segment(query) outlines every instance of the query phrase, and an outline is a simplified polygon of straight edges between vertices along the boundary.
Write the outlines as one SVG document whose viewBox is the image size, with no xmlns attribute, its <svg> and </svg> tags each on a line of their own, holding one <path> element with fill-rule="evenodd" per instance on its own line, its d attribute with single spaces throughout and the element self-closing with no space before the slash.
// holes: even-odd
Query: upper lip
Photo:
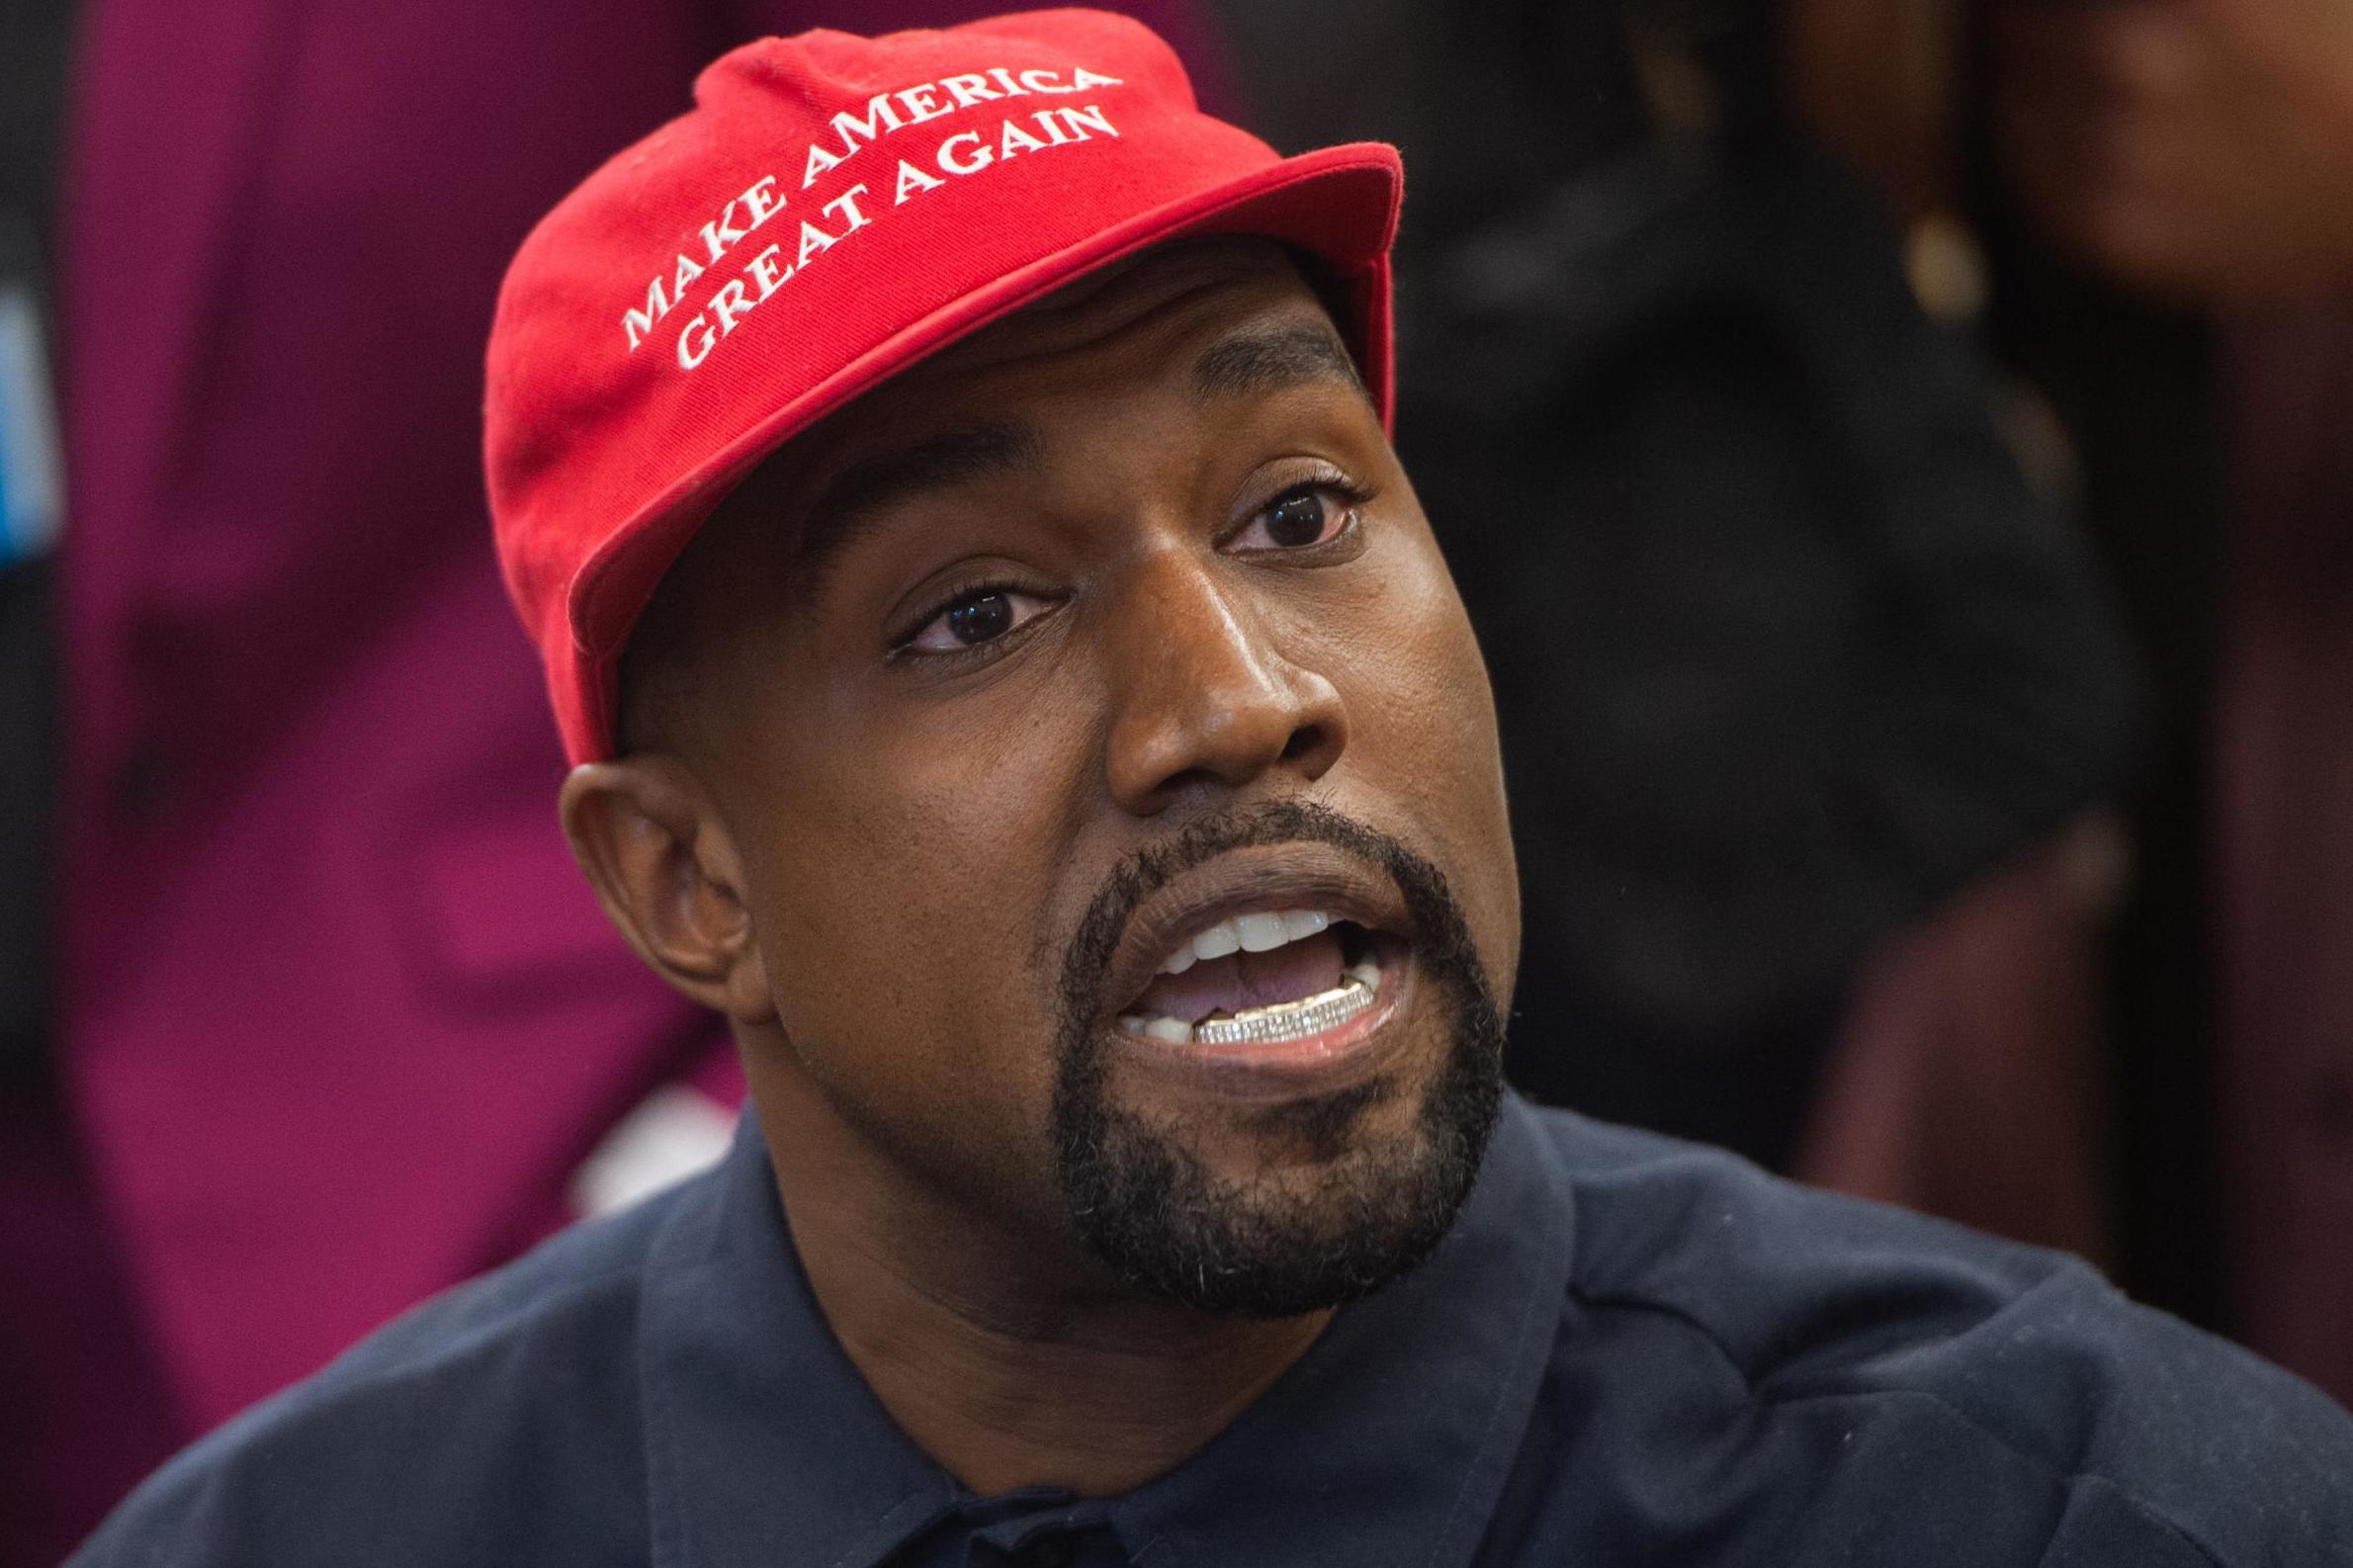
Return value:
<svg viewBox="0 0 2353 1568">
<path fill-rule="evenodd" d="M 1230 850 L 1181 874 L 1144 900 L 1131 914 L 1104 979 L 1105 1020 L 1147 990 L 1176 946 L 1223 918 L 1256 911 L 1320 910 L 1337 918 L 1396 937 L 1410 937 L 1410 917 L 1393 879 L 1334 846 L 1310 839 Z"/>
</svg>

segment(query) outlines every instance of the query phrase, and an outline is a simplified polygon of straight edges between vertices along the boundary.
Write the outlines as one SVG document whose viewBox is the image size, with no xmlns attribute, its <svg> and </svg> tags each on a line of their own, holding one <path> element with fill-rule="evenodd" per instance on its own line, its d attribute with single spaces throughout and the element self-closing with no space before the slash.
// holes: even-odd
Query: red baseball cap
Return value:
<svg viewBox="0 0 2353 1568">
<path fill-rule="evenodd" d="M 697 78 L 694 108 L 604 165 L 559 205 L 524 241 L 501 288 L 487 354 L 485 457 L 495 539 L 507 586 L 543 657 L 564 744 L 574 763 L 612 756 L 620 649 L 657 582 L 727 491 L 781 443 L 909 365 L 1085 274 L 1175 237 L 1220 233 L 1266 235 L 1304 252 L 1318 269 L 1383 420 L 1391 409 L 1389 251 L 1403 180 L 1395 149 L 1365 142 L 1281 158 L 1255 136 L 1198 111 L 1177 56 L 1140 23 L 1111 13 L 1057 9 L 870 39 L 826 30 L 754 43 L 723 56 Z"/>
</svg>

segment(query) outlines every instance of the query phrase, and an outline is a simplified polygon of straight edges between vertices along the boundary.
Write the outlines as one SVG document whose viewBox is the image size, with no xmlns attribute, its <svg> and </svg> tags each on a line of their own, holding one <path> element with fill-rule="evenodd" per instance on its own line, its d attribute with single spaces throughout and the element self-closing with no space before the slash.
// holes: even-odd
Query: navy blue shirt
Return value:
<svg viewBox="0 0 2353 1568">
<path fill-rule="evenodd" d="M 897 1431 L 828 1332 L 796 1260 L 760 1139 L 748 1122 L 723 1167 L 624 1214 L 569 1231 L 514 1264 L 413 1311 L 318 1376 L 228 1425 L 153 1477 L 73 1560 L 81 1568 L 127 1565 L 812 1568 L 1145 1565 L 1149 1568 L 1497 1568 L 1526 1564 L 2128 1565 L 2146 1568 L 2353 1564 L 2353 1421 L 2307 1385 L 2176 1321 L 2128 1303 L 2079 1262 L 1778 1181 L 1732 1157 L 1512 1102 L 1464 1215 L 1429 1264 L 1348 1310 L 1259 1403 L 1177 1470 L 1121 1498 L 1089 1501 L 1047 1490 L 975 1498 Z"/>
</svg>

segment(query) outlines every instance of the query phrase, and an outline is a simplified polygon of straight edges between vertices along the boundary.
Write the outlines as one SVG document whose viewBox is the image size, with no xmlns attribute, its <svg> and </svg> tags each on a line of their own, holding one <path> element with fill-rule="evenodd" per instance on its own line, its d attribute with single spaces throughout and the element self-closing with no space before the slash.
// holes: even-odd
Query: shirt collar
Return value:
<svg viewBox="0 0 2353 1568">
<path fill-rule="evenodd" d="M 639 1327 L 653 1565 L 660 1568 L 864 1568 L 954 1505 L 960 1490 L 949 1475 L 897 1429 L 838 1345 L 816 1302 L 791 1241 L 757 1123 L 747 1109 L 725 1162 L 671 1214 L 647 1261 Z"/>
<path fill-rule="evenodd" d="M 1524 1103 L 1511 1099 L 1465 1211 L 1428 1263 L 1401 1281 L 1339 1313 L 1311 1350 L 1257 1404 L 1183 1466 L 1108 1506 L 1120 1541 L 1143 1568 L 1223 1568 L 1346 1561 L 1356 1567 L 1467 1564 L 1483 1532 L 1522 1439 L 1563 1312 L 1572 1252 L 1569 1187 Z M 654 1564 L 670 1568 L 865 1568 L 969 1499 L 955 1481 L 897 1429 L 830 1334 L 798 1263 L 756 1124 L 747 1112 L 726 1163 L 670 1215 L 648 1263 L 639 1329 Z"/>
</svg>

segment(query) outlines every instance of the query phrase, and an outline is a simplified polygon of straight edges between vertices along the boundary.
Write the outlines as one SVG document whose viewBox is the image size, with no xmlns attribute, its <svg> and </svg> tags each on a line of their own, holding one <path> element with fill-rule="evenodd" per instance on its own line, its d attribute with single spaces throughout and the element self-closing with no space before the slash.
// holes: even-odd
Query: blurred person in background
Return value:
<svg viewBox="0 0 2353 1568">
<path fill-rule="evenodd" d="M 2016 0 L 1980 7 L 1792 0 L 1784 53 L 1799 117 L 1874 184 L 1897 219 L 1983 279 L 1961 291 L 1964 313 L 2040 398 L 2050 465 L 2107 563 L 2159 696 L 2159 750 L 2127 803 L 2131 829 L 2123 903 L 2103 960 L 2118 1119 L 2114 1193 L 2126 1282 L 2140 1292 L 2232 1333 L 2343 1398 L 2353 1398 L 2353 11 L 2327 0 Z"/>
<path fill-rule="evenodd" d="M 742 1089 L 725 1034 L 631 963 L 572 868 L 549 805 L 563 760 L 493 566 L 479 469 L 480 349 L 500 269 L 534 218 L 611 150 L 685 107 L 693 71 L 735 41 L 831 22 L 870 30 L 963 19 L 987 8 L 954 0 L 620 0 L 490 6 L 8 0 L 0 16 L 0 1564 L 51 1564 L 160 1456 L 436 1289 L 499 1262 L 581 1211 L 610 1206 L 719 1152 Z M 1199 42 L 1177 0 L 1131 6 L 1184 45 Z"/>
</svg>

